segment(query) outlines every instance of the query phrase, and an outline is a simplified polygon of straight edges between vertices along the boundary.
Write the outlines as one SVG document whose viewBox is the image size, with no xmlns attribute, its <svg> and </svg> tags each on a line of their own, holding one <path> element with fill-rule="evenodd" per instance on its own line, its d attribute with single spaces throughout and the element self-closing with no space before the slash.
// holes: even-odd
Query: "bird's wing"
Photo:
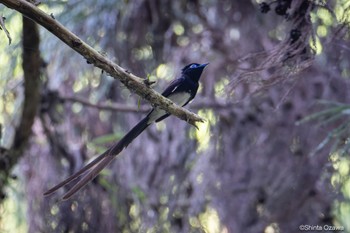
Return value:
<svg viewBox="0 0 350 233">
<path fill-rule="evenodd" d="M 163 96 L 166 97 L 167 97 L 176 90 L 176 87 L 177 89 L 179 85 L 183 82 L 185 78 L 184 77 L 180 77 L 180 78 L 173 80 L 169 85 L 162 93 Z"/>
</svg>

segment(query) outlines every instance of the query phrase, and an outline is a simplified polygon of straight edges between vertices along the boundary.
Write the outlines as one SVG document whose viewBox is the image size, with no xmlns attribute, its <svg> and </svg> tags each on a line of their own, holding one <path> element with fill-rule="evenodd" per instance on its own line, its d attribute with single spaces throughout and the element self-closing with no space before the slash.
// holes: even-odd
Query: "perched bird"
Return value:
<svg viewBox="0 0 350 233">
<path fill-rule="evenodd" d="M 168 117 L 170 114 L 159 107 L 154 107 L 145 118 L 144 118 L 125 135 L 122 139 L 80 170 L 44 193 L 44 196 L 50 195 L 62 187 L 79 177 L 86 172 L 91 169 L 84 177 L 80 180 L 63 196 L 63 200 L 67 200 L 93 179 L 125 148 L 139 135 L 150 125 L 154 122 L 158 122 Z M 198 90 L 200 77 L 204 69 L 208 64 L 191 63 L 182 69 L 182 73 L 180 78 L 174 80 L 164 91 L 162 95 L 173 101 L 175 103 L 180 106 L 184 106 L 190 102 L 195 96 Z"/>
</svg>

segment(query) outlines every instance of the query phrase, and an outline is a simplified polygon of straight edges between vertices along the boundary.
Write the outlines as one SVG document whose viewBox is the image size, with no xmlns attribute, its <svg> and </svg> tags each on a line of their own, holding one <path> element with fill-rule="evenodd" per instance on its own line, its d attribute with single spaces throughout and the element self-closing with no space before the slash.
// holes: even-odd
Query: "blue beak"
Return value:
<svg viewBox="0 0 350 233">
<path fill-rule="evenodd" d="M 204 63 L 206 64 L 202 64 L 198 67 L 202 67 L 205 68 L 209 63 Z"/>
</svg>

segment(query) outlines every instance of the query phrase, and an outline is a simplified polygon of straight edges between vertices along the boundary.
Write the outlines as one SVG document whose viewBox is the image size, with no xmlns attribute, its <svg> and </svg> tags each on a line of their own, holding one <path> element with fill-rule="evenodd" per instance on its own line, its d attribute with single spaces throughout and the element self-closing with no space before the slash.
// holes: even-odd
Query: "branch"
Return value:
<svg viewBox="0 0 350 233">
<path fill-rule="evenodd" d="M 133 105 L 119 104 L 121 103 L 105 104 L 101 103 L 97 104 L 94 104 L 80 97 L 70 96 L 60 96 L 59 98 L 64 101 L 75 102 L 79 103 L 85 106 L 99 109 L 100 110 L 112 111 L 127 112 L 136 112 L 143 113 L 149 111 L 150 109 L 149 107 L 141 106 L 140 107 Z"/>
<path fill-rule="evenodd" d="M 24 0 L 0 0 L 0 3 L 2 3 L 8 7 L 20 12 L 25 16 L 31 19 L 41 25 L 81 55 L 90 63 L 103 70 L 111 76 L 124 84 L 130 91 L 134 92 L 151 103 L 160 107 L 171 114 L 195 126 L 195 123 L 199 121 L 203 123 L 204 119 L 197 115 L 183 108 L 178 106 L 171 101 L 147 86 L 142 79 L 132 74 L 127 70 L 122 68 L 95 50 L 86 43 L 55 20 L 53 16 L 48 15 L 39 9 L 34 5 Z"/>
<path fill-rule="evenodd" d="M 150 111 L 150 108 L 146 106 L 140 105 L 142 106 L 131 105 L 116 103 L 111 104 L 99 103 L 94 104 L 80 97 L 74 96 L 59 96 L 59 99 L 63 101 L 72 102 L 76 102 L 81 104 L 87 107 L 96 108 L 96 109 L 110 111 L 125 112 L 144 113 Z M 217 110 L 221 109 L 225 109 L 233 107 L 236 104 L 233 102 L 228 102 L 221 100 L 216 99 L 216 100 L 201 98 L 195 103 L 191 104 L 191 108 L 196 109 L 213 109 Z"/>
<path fill-rule="evenodd" d="M 40 100 L 40 70 L 42 62 L 40 55 L 39 46 L 40 42 L 38 26 L 32 21 L 25 17 L 23 17 L 23 47 L 22 64 L 24 75 L 24 98 L 22 114 L 19 124 L 16 128 L 13 146 L 14 149 L 20 151 L 19 155 L 21 155 L 21 149 L 24 149 L 25 145 L 29 138 L 32 131 L 32 127 L 38 108 Z"/>
</svg>

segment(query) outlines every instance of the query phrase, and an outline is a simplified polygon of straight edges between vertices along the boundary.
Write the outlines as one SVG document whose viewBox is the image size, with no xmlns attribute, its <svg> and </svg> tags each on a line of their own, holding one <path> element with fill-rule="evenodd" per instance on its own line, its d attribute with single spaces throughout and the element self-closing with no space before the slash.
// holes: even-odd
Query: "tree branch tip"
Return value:
<svg viewBox="0 0 350 233">
<path fill-rule="evenodd" d="M 198 117 L 197 115 L 195 120 L 189 119 L 187 120 L 187 124 L 188 123 L 193 126 L 198 130 L 199 130 L 199 127 L 197 125 L 198 121 L 200 123 L 205 123 L 206 121 L 207 120 L 199 116 Z"/>
<path fill-rule="evenodd" d="M 193 121 L 197 122 L 204 123 L 206 122 L 206 119 L 201 117 L 201 116 L 195 114 L 195 120 Z"/>
<path fill-rule="evenodd" d="M 200 123 L 204 123 L 208 121 L 204 118 L 200 118 L 199 121 Z"/>
</svg>

